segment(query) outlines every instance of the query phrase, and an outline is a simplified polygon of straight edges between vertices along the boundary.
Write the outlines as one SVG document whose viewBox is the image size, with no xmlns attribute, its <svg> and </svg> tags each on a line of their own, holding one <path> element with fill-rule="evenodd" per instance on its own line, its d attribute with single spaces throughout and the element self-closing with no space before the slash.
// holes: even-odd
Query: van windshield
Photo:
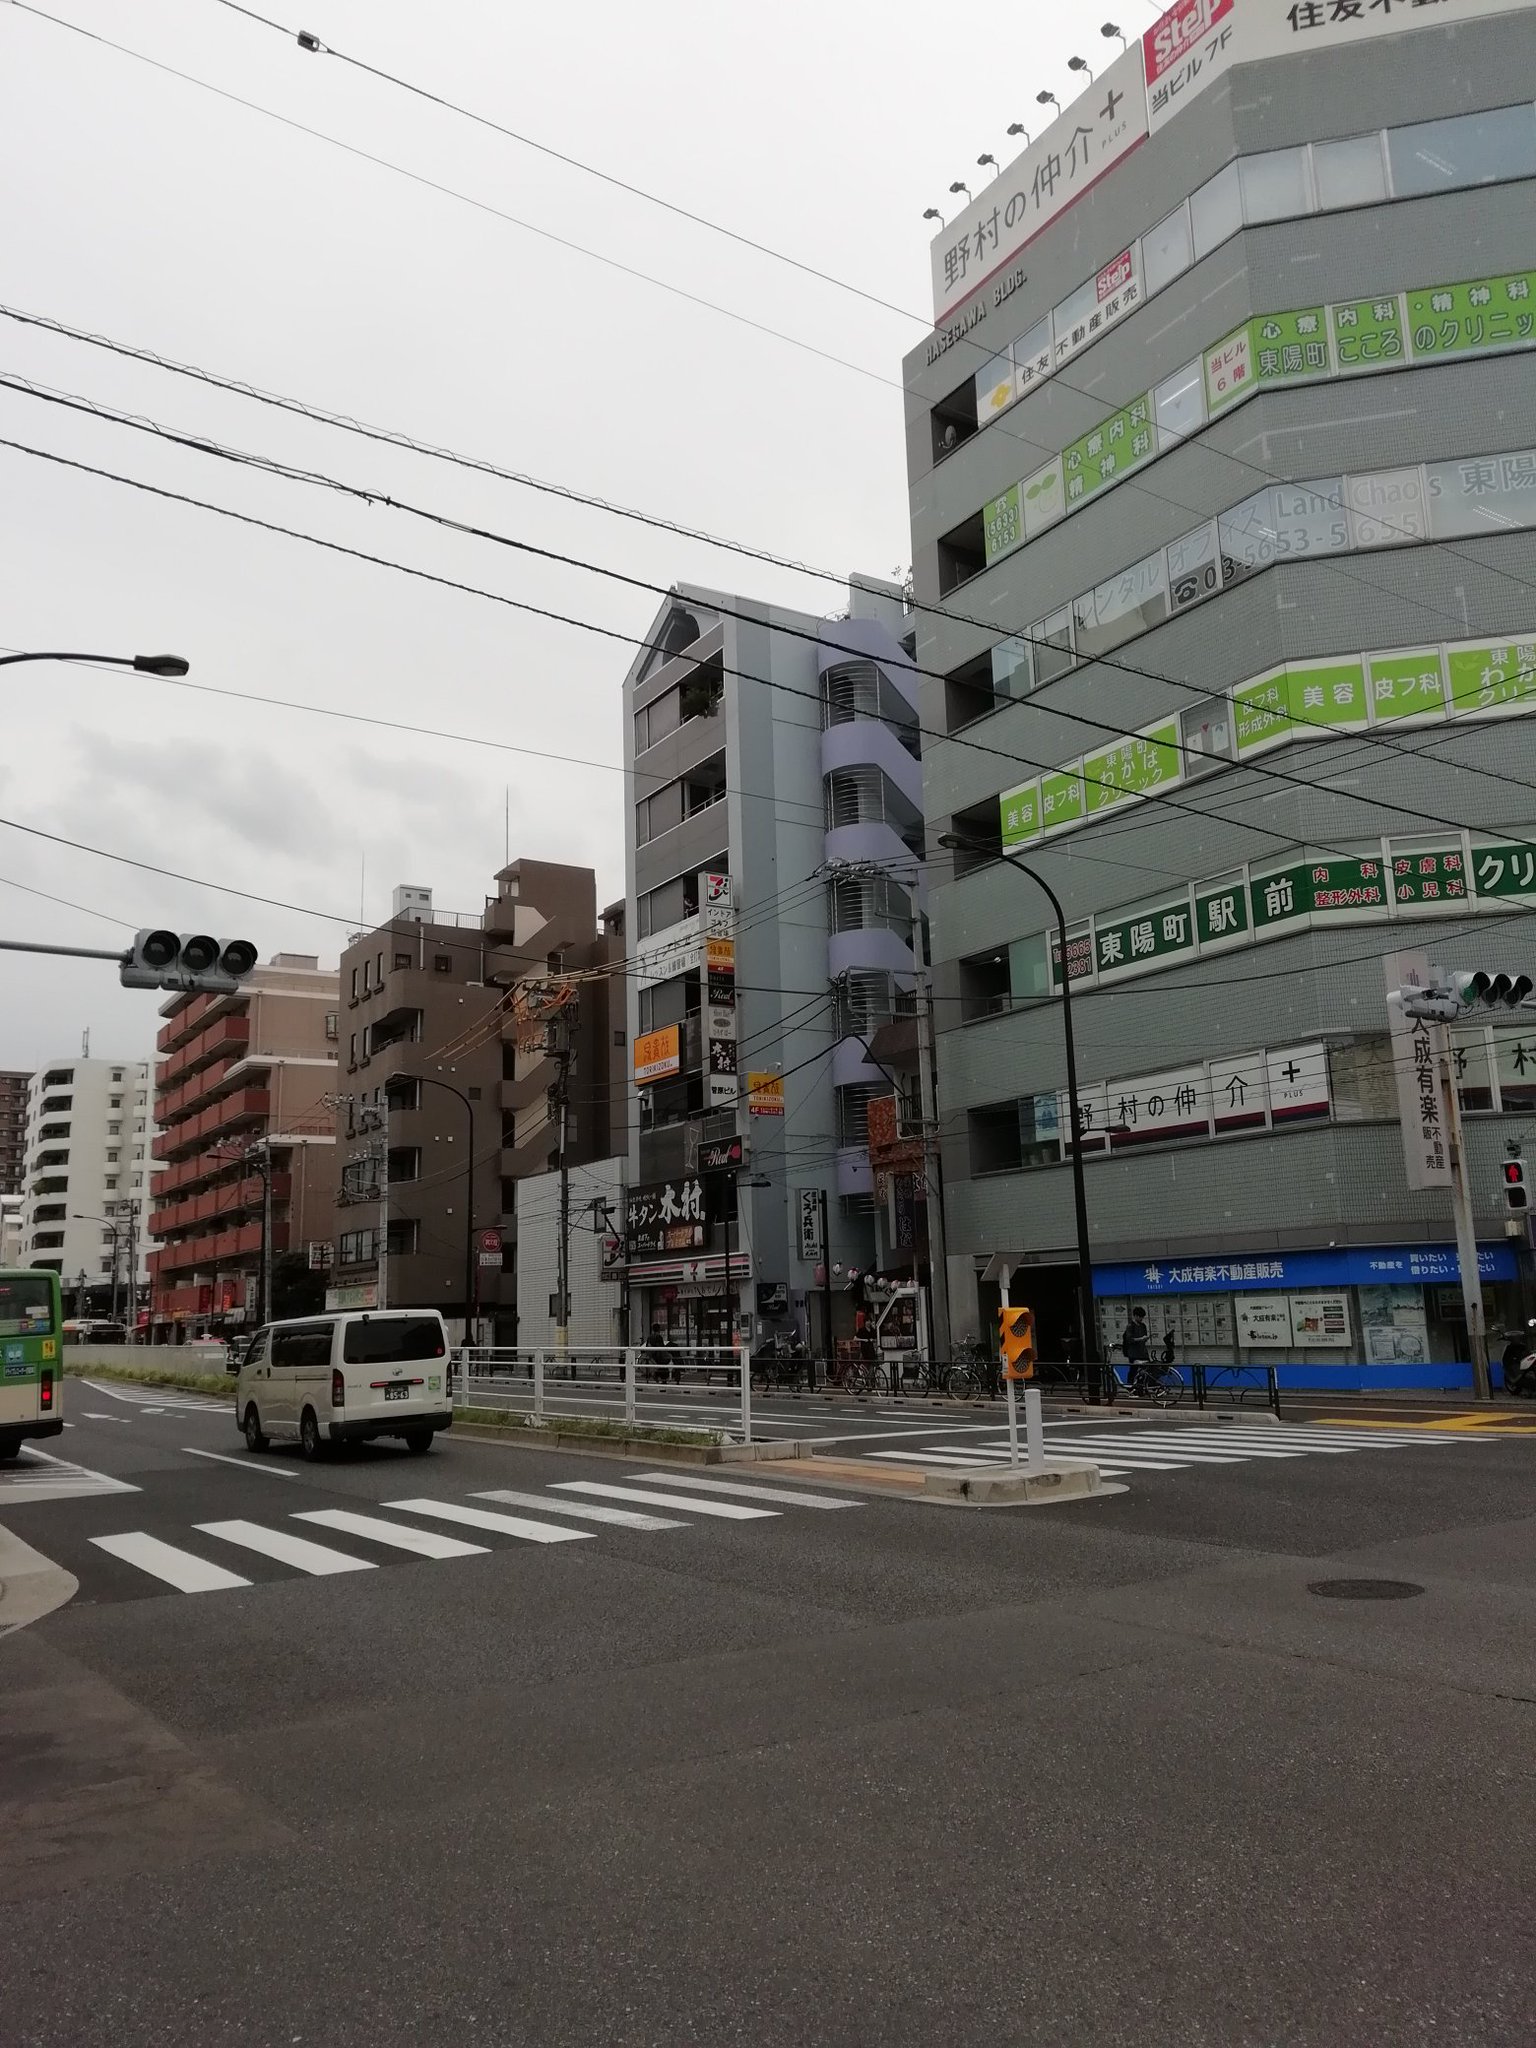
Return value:
<svg viewBox="0 0 1536 2048">
<path fill-rule="evenodd" d="M 392 1316 L 348 1324 L 345 1330 L 343 1356 L 347 1363 L 402 1362 L 443 1357 L 446 1350 L 442 1323 L 434 1316 Z"/>
</svg>

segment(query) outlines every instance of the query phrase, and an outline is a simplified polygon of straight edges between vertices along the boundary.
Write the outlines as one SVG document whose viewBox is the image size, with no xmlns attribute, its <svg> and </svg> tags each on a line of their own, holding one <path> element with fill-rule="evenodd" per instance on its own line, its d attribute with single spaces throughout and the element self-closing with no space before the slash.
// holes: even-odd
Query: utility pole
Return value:
<svg viewBox="0 0 1536 2048">
<path fill-rule="evenodd" d="M 553 1051 L 557 1066 L 557 1079 L 553 1088 L 554 1104 L 558 1117 L 559 1215 L 557 1257 L 557 1298 L 556 1347 L 561 1354 L 568 1354 L 570 1309 L 570 1180 L 568 1155 L 570 1072 L 574 1051 L 574 1023 L 578 1000 L 573 992 L 557 1011 L 552 1025 Z"/>
<path fill-rule="evenodd" d="M 922 912 L 914 894 L 913 907 L 913 947 L 917 970 L 920 1107 L 929 1244 L 930 1294 L 934 1359 L 941 1363 L 953 1356 L 948 1294 L 947 1249 L 943 1209 L 942 1164 L 939 1135 L 933 1007 Z"/>
<path fill-rule="evenodd" d="M 823 1295 L 827 1370 L 829 1381 L 835 1383 L 836 1362 L 833 1329 L 833 1291 L 831 1279 L 830 1239 L 828 1215 L 829 1205 L 826 1191 L 824 1187 L 817 1190 L 819 1204 Z"/>
<path fill-rule="evenodd" d="M 388 1227 L 389 1149 L 388 1135 L 389 1097 L 387 1088 L 383 1093 L 377 1155 L 379 1174 L 376 1241 L 376 1307 L 382 1310 L 388 1306 Z"/>
</svg>

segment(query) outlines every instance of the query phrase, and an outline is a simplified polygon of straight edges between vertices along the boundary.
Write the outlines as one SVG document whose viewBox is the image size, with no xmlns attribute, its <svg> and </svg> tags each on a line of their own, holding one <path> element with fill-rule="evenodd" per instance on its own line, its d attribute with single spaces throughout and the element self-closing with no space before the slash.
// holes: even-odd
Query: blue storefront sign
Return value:
<svg viewBox="0 0 1536 2048">
<path fill-rule="evenodd" d="M 1453 1244 L 1374 1247 L 1347 1246 L 1297 1252 L 1154 1261 L 1097 1266 L 1093 1270 L 1093 1293 L 1108 1297 L 1230 1292 L 1257 1288 L 1287 1291 L 1328 1287 L 1460 1283 L 1459 1257 Z M 1518 1276 L 1514 1249 L 1506 1243 L 1478 1247 L 1479 1273 L 1484 1281 L 1513 1280 Z"/>
</svg>

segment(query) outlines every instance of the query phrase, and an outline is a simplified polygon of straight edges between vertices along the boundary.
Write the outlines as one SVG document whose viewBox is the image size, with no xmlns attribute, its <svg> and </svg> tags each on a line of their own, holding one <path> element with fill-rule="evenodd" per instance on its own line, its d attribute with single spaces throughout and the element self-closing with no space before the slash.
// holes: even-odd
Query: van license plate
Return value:
<svg viewBox="0 0 1536 2048">
<path fill-rule="evenodd" d="M 385 1400 L 402 1400 L 408 1397 L 410 1389 L 407 1383 L 403 1383 L 387 1385 L 384 1390 Z"/>
</svg>

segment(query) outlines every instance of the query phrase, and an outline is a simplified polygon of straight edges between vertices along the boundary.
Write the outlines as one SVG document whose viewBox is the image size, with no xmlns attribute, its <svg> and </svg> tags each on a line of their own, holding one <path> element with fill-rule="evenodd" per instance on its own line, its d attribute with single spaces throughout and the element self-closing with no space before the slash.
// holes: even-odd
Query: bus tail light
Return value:
<svg viewBox="0 0 1536 2048">
<path fill-rule="evenodd" d="M 343 1407 L 345 1400 L 345 1381 L 344 1374 L 338 1369 L 333 1369 L 331 1377 L 331 1406 L 336 1407 Z"/>
<path fill-rule="evenodd" d="M 39 1390 L 39 1402 L 40 1412 L 52 1411 L 54 1398 L 54 1375 L 51 1369 L 46 1368 L 40 1373 Z"/>
</svg>

